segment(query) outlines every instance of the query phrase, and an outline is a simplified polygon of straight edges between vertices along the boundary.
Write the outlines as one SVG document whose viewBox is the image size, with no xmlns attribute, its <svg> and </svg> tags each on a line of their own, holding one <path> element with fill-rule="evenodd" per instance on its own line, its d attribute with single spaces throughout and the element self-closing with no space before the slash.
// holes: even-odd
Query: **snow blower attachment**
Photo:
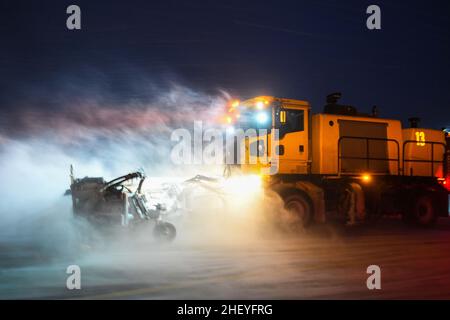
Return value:
<svg viewBox="0 0 450 320">
<path fill-rule="evenodd" d="M 155 204 L 152 209 L 147 201 L 145 194 L 141 192 L 142 186 L 146 177 L 142 172 L 135 172 L 119 177 L 107 182 L 101 177 L 87 177 L 80 179 L 75 179 L 73 175 L 73 169 L 71 166 L 71 184 L 70 189 L 66 194 L 71 194 L 72 198 L 73 211 L 75 215 L 82 216 L 94 224 L 105 225 L 121 225 L 127 227 L 132 227 L 148 223 L 154 223 L 153 235 L 159 240 L 172 241 L 176 235 L 176 230 L 173 224 L 162 220 L 161 213 L 164 209 L 161 204 Z M 135 179 L 139 179 L 138 186 L 134 192 L 126 185 Z"/>
</svg>

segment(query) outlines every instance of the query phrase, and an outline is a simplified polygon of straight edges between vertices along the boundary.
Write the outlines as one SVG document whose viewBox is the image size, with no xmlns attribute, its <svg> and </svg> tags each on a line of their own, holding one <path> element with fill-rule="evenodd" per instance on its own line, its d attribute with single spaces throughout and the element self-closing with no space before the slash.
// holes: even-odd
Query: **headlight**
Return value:
<svg viewBox="0 0 450 320">
<path fill-rule="evenodd" d="M 226 192 L 235 194 L 240 195 L 247 195 L 250 193 L 255 193 L 259 191 L 262 185 L 261 177 L 257 175 L 249 175 L 247 176 L 242 176 L 232 177 L 224 181 L 224 188 Z"/>
<path fill-rule="evenodd" d="M 267 122 L 269 118 L 266 112 L 260 112 L 256 114 L 256 120 L 259 124 L 263 124 L 267 123 Z"/>
</svg>

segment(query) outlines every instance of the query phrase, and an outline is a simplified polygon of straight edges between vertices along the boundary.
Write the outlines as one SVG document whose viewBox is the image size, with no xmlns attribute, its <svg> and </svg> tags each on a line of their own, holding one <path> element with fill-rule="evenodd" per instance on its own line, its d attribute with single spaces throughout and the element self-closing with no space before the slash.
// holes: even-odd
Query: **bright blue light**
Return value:
<svg viewBox="0 0 450 320">
<path fill-rule="evenodd" d="M 261 124 L 263 124 L 267 122 L 269 118 L 266 112 L 259 112 L 258 114 L 257 112 L 256 118 L 257 122 Z"/>
</svg>

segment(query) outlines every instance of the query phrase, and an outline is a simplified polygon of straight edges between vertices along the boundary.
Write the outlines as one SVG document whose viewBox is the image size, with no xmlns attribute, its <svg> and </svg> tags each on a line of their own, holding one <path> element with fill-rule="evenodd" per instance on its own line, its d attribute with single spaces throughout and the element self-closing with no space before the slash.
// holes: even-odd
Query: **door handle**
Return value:
<svg viewBox="0 0 450 320">
<path fill-rule="evenodd" d="M 300 145 L 299 148 L 299 152 L 303 153 L 304 151 L 304 145 Z"/>
</svg>

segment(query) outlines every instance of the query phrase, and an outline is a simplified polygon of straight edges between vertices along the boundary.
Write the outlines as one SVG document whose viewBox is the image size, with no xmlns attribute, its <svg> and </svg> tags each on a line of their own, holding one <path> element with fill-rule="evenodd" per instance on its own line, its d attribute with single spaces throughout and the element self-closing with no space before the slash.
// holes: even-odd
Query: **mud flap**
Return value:
<svg viewBox="0 0 450 320">
<path fill-rule="evenodd" d="M 364 221 L 366 216 L 365 203 L 365 199 L 364 192 L 361 186 L 357 183 L 349 183 L 350 200 L 350 204 L 348 213 L 349 219 L 349 224 L 352 225 L 359 221 Z"/>
</svg>

